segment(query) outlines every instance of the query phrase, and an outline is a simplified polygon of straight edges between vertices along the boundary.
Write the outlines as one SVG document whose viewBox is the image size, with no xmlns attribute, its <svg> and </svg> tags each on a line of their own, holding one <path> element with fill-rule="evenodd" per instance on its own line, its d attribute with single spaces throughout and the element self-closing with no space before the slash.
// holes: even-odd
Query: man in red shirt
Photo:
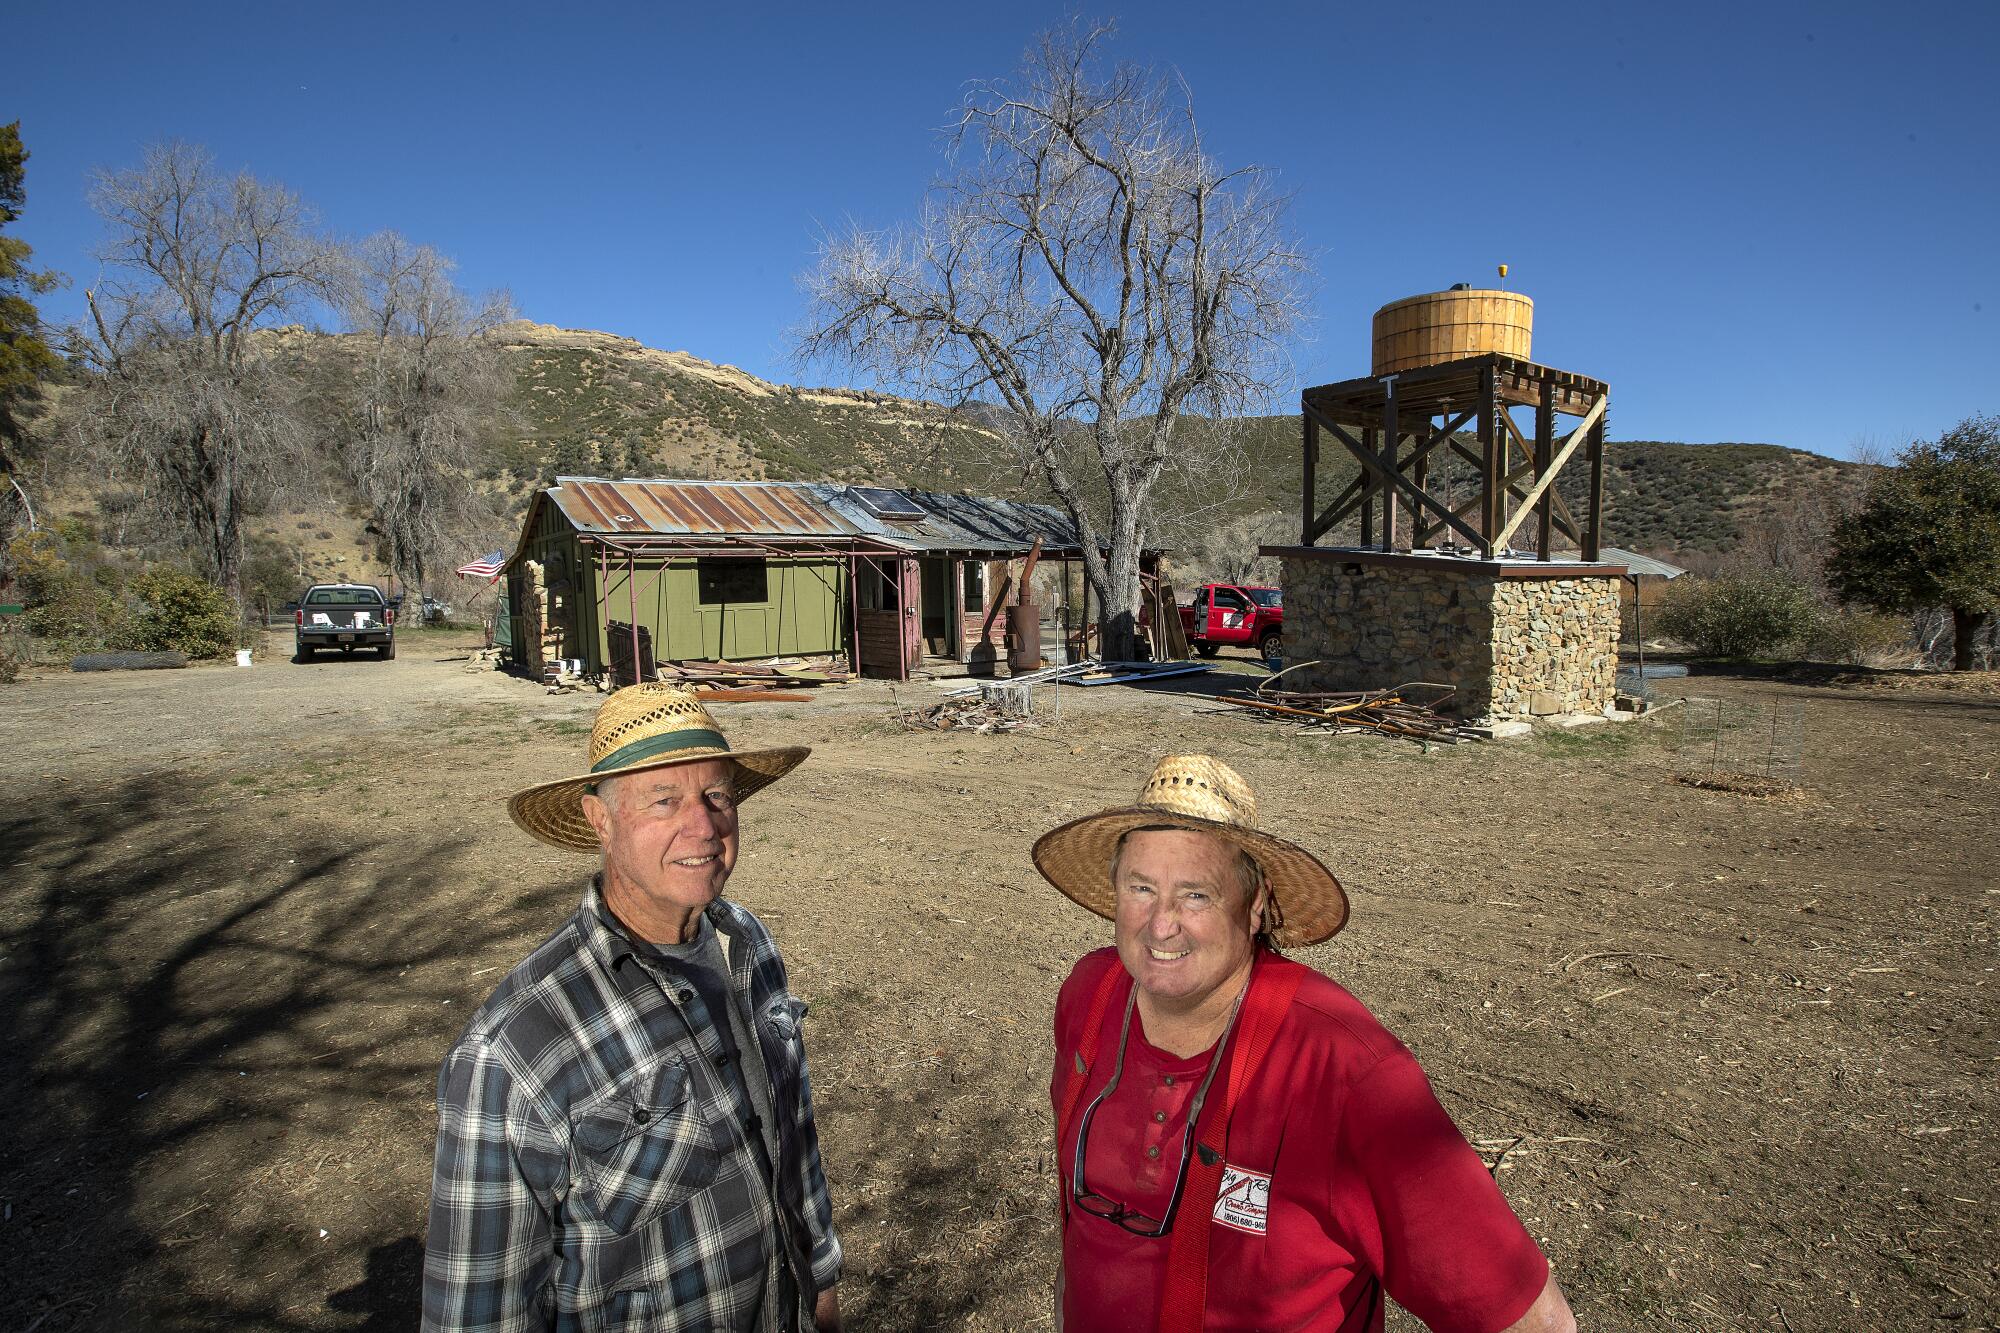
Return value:
<svg viewBox="0 0 2000 1333">
<path fill-rule="evenodd" d="M 1058 1325 L 1073 1330 L 1303 1330 L 1380 1333 L 1387 1295 L 1440 1333 L 1573 1333 L 1575 1322 L 1543 1256 L 1432 1092 L 1413 1056 L 1345 989 L 1275 950 L 1325 940 L 1344 925 L 1348 903 L 1335 877 L 1309 852 L 1256 828 L 1255 799 L 1244 779 L 1218 760 L 1197 754 L 1163 759 L 1133 805 L 1069 822 L 1035 843 L 1037 869 L 1071 899 L 1115 923 L 1116 946 L 1086 955 L 1065 982 L 1057 1002 L 1053 1083 L 1064 1220 Z"/>
</svg>

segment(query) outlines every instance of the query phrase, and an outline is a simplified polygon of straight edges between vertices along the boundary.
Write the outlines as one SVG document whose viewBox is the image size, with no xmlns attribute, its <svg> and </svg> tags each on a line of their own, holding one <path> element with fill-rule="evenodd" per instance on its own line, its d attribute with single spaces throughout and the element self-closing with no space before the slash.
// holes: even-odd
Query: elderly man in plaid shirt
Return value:
<svg viewBox="0 0 2000 1333">
<path fill-rule="evenodd" d="M 425 1330 L 720 1330 L 773 1333 L 840 1328 L 835 1286 L 842 1261 L 818 1149 L 800 1022 L 807 1007 L 791 995 L 777 945 L 756 916 L 720 896 L 738 853 L 738 803 L 803 760 L 805 748 L 734 752 L 692 694 L 643 684 L 616 692 L 598 712 L 587 774 L 522 791 L 509 806 L 516 823 L 551 845 L 603 854 L 578 911 L 499 985 L 447 1056 L 439 1079 L 439 1128 L 423 1290 Z"/>
</svg>

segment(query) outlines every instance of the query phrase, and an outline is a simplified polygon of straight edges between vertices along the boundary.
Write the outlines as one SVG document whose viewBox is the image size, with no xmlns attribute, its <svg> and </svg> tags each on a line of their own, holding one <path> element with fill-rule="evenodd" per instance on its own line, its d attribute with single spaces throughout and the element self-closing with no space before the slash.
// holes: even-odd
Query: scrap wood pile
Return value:
<svg viewBox="0 0 2000 1333">
<path fill-rule="evenodd" d="M 1018 715 L 992 695 L 947 697 L 938 703 L 923 707 L 899 707 L 896 711 L 896 719 L 907 730 L 927 731 L 940 730 L 968 730 L 983 734 L 1012 731 L 1036 725 L 1032 719 Z"/>
<path fill-rule="evenodd" d="M 1219 702 L 1251 711 L 1263 719 L 1288 722 L 1336 734 L 1366 731 L 1408 739 L 1428 747 L 1430 743 L 1453 744 L 1482 737 L 1437 710 L 1456 693 L 1456 687 L 1417 681 L 1374 691 L 1305 691 L 1274 688 L 1269 680 L 1254 693 L 1218 695 Z"/>
</svg>

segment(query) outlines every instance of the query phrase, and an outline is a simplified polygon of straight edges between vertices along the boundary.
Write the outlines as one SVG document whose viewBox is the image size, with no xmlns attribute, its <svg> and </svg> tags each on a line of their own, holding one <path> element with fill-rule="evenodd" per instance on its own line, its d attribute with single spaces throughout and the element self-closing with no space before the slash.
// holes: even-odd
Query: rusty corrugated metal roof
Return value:
<svg viewBox="0 0 2000 1333">
<path fill-rule="evenodd" d="M 827 507 L 866 534 L 908 550 L 1000 552 L 1024 552 L 1040 536 L 1048 553 L 1081 548 L 1075 525 L 1063 511 L 1049 506 L 1017 501 L 900 488 L 895 492 L 922 515 L 913 521 L 877 517 L 851 493 L 852 488 L 823 484 L 814 487 Z"/>
<path fill-rule="evenodd" d="M 559 477 L 549 496 L 579 531 L 601 533 L 656 533 L 685 535 L 796 536 L 854 537 L 861 532 L 828 506 L 806 484 L 675 480 L 610 480 L 580 477 Z"/>
<path fill-rule="evenodd" d="M 576 529 L 586 534 L 757 539 L 816 538 L 910 551 L 955 551 L 1000 554 L 1025 552 L 1039 536 L 1050 554 L 1079 549 L 1076 527 L 1061 510 L 1042 504 L 897 488 L 920 517 L 888 520 L 873 513 L 842 485 L 827 483 L 612 479 L 560 476 L 545 494 Z"/>
</svg>

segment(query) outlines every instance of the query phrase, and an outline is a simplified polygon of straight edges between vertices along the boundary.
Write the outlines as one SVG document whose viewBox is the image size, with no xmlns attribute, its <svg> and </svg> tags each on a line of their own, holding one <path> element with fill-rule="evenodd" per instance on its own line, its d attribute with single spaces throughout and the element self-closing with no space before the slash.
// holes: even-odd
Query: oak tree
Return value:
<svg viewBox="0 0 2000 1333">
<path fill-rule="evenodd" d="M 43 385 L 60 369 L 60 361 L 48 343 L 33 298 L 52 289 L 61 281 L 57 274 L 32 268 L 32 248 L 20 239 L 0 234 L 0 587 L 8 583 L 7 545 L 23 519 L 32 521 L 32 505 L 20 471 L 29 465 L 33 441 L 29 427 L 44 411 Z M 16 122 L 0 127 L 0 229 L 18 221 L 25 204 L 25 165 L 28 158 Z"/>
<path fill-rule="evenodd" d="M 1876 476 L 1860 508 L 1835 525 L 1827 580 L 1842 600 L 1889 612 L 1950 611 L 1954 630 L 1954 670 L 1971 670 L 1976 664 L 1975 645 L 1990 631 L 2000 604 L 2000 415 L 1967 418 L 1932 442 L 1917 442 L 1901 453 L 1898 464 Z"/>
<path fill-rule="evenodd" d="M 488 335 L 512 314 L 505 295 L 469 296 L 453 284 L 451 261 L 430 247 L 415 245 L 394 232 L 384 232 L 357 246 L 343 301 L 346 322 L 358 341 L 359 363 L 340 415 L 344 467 L 368 508 L 369 520 L 390 567 L 406 586 L 424 590 L 448 553 L 490 543 L 498 529 L 498 517 L 472 482 L 479 444 L 501 415 L 511 383 L 499 349 Z"/>
</svg>

